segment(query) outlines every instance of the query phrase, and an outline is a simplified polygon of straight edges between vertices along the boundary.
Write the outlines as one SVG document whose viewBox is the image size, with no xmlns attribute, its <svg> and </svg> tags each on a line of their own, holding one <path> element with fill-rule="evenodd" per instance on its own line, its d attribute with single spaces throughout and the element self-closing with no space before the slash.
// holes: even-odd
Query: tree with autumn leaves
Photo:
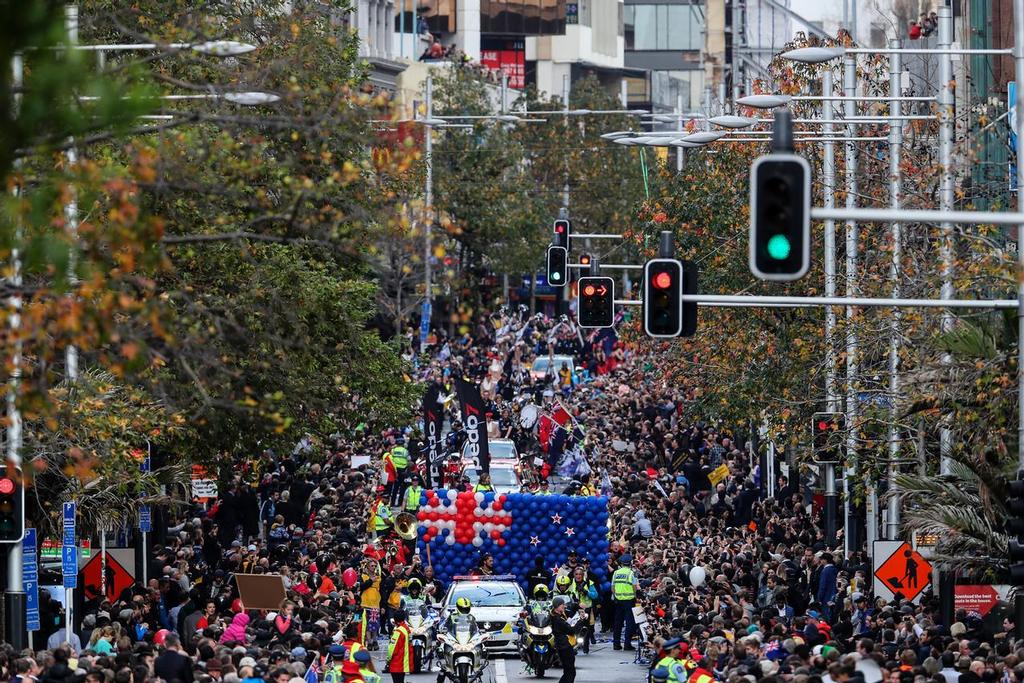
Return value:
<svg viewBox="0 0 1024 683">
<path fill-rule="evenodd" d="M 6 76 L 0 82 L 6 122 L 0 164 L 11 193 L 4 198 L 1 260 L 8 265 L 21 256 L 23 284 L 10 281 L 4 294 L 22 296 L 20 327 L 12 329 L 13 305 L 0 314 L 9 378 L 16 339 L 23 347 L 18 400 L 26 419 L 24 455 L 41 500 L 116 494 L 125 517 L 163 485 L 186 477 L 182 461 L 219 465 L 222 473 L 267 448 L 288 447 L 305 432 L 322 438 L 357 427 L 407 422 L 419 389 L 409 381 L 396 344 L 384 342 L 368 324 L 376 312 L 375 265 L 365 246 L 400 228 L 420 152 L 413 139 L 384 133 L 374 121 L 392 118 L 390 102 L 366 89 L 355 36 L 344 28 L 342 3 L 238 3 L 197 14 L 191 2 L 80 1 L 79 39 L 84 43 L 190 42 L 229 38 L 258 46 L 251 54 L 221 59 L 184 50 L 107 54 L 101 65 L 93 53 L 41 48 L 66 42 L 62 6 L 43 3 L 12 10 L 2 57 L 24 53 L 24 88 Z M 148 443 L 178 455 L 166 471 L 144 478 L 131 454 Z M 265 91 L 281 96 L 273 106 L 243 109 L 222 96 L 238 91 Z M 62 356 L 70 344 L 79 350 L 80 378 L 69 383 Z M 159 94 L 200 95 L 198 99 L 161 101 Z M 77 226 L 67 209 L 77 202 Z"/>
<path fill-rule="evenodd" d="M 998 314 L 957 311 L 951 332 L 942 333 L 940 310 L 904 309 L 900 318 L 899 355 L 902 385 L 897 397 L 888 393 L 887 361 L 893 311 L 884 309 L 856 309 L 849 323 L 839 308 L 834 353 L 838 395 L 846 397 L 847 332 L 855 332 L 859 418 L 852 426 L 858 450 L 849 463 L 858 474 L 850 483 L 854 501 L 862 501 L 868 487 L 884 485 L 890 402 L 894 402 L 902 463 L 899 479 L 906 528 L 941 535 L 938 561 L 967 571 L 1004 566 L 1006 537 L 1000 533 L 1007 473 L 1016 465 L 1016 340 Z M 663 349 L 674 358 L 671 382 L 688 390 L 690 415 L 731 425 L 768 426 L 773 439 L 799 464 L 809 462 L 811 413 L 824 409 L 826 364 L 823 308 L 723 308 L 701 307 L 698 335 Z M 749 213 L 748 182 L 751 161 L 768 150 L 763 144 L 721 144 L 689 152 L 683 172 L 662 168 L 655 178 L 653 195 L 638 211 L 643 228 L 630 234 L 636 246 L 651 255 L 657 231 L 672 230 L 680 256 L 697 264 L 701 293 L 822 295 L 824 290 L 822 224 L 813 223 L 812 268 L 806 277 L 792 284 L 756 281 L 747 267 Z M 1012 298 L 1015 286 L 1013 257 L 1004 250 L 1000 234 L 989 226 L 959 229 L 954 240 L 954 286 L 957 298 Z M 933 121 L 906 122 L 902 153 L 903 201 L 906 208 L 934 208 L 938 202 L 937 124 Z M 937 256 L 942 237 L 936 225 L 905 224 L 900 283 L 902 297 L 937 298 L 942 278 Z M 892 237 L 886 223 L 861 224 L 855 293 L 869 297 L 891 296 Z M 888 205 L 889 160 L 885 125 L 862 125 L 858 134 L 877 138 L 857 144 L 859 206 Z M 777 57 L 770 66 L 774 82 L 758 84 L 764 92 L 820 94 L 821 69 L 834 68 L 834 82 L 841 83 L 840 65 L 797 65 Z M 821 206 L 823 193 L 833 191 L 836 205 L 843 206 L 844 147 L 837 143 L 836 189 L 822 187 L 821 143 L 797 143 L 797 151 L 811 162 L 814 206 Z M 858 61 L 858 75 L 864 95 L 888 96 L 887 62 L 880 56 L 868 56 Z M 935 477 L 939 469 L 939 428 L 945 424 L 952 430 L 951 478 Z M 846 288 L 844 224 L 837 224 L 837 294 Z M 816 103 L 793 102 L 794 118 L 820 118 Z M 971 191 L 960 186 L 957 197 L 964 207 L 971 207 Z M 865 104 L 858 113 L 887 113 L 884 105 Z M 785 49 L 807 45 L 800 39 Z"/>
</svg>

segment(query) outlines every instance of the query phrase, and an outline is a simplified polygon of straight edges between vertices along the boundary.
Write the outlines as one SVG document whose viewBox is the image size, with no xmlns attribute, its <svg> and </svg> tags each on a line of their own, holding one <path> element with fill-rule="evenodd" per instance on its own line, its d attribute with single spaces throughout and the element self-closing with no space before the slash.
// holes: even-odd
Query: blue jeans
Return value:
<svg viewBox="0 0 1024 683">
<path fill-rule="evenodd" d="M 632 609 L 633 607 L 633 601 L 623 600 L 614 601 L 615 613 L 613 633 L 613 645 L 618 646 L 621 642 L 628 646 L 636 634 L 636 625 Z M 625 627 L 625 635 L 624 642 L 622 639 L 624 625 Z"/>
</svg>

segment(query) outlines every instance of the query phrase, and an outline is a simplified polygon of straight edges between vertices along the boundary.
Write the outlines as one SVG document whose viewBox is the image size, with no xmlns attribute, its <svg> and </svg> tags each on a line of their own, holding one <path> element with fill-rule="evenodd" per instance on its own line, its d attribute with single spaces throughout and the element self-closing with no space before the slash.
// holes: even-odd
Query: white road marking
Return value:
<svg viewBox="0 0 1024 683">
<path fill-rule="evenodd" d="M 506 663 L 504 658 L 499 658 L 494 660 L 495 668 L 495 683 L 507 683 Z"/>
</svg>

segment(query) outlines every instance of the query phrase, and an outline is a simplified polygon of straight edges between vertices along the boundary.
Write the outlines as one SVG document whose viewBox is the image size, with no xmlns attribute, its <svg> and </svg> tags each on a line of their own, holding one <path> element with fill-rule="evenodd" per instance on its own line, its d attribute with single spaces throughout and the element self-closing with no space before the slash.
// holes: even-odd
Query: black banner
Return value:
<svg viewBox="0 0 1024 683">
<path fill-rule="evenodd" d="M 439 398 L 441 387 L 437 382 L 430 382 L 422 399 L 424 439 L 426 447 L 426 462 L 425 471 L 428 479 L 425 483 L 429 487 L 433 486 L 435 476 L 434 471 L 435 467 L 440 472 L 441 467 L 440 462 L 444 455 L 442 435 L 444 420 L 444 410 Z M 440 481 L 440 474 L 436 477 Z"/>
<path fill-rule="evenodd" d="M 481 470 L 489 472 L 489 451 L 487 433 L 486 409 L 478 387 L 460 378 L 456 378 L 456 390 L 461 406 L 467 437 L 467 447 L 465 451 L 468 456 L 476 459 Z"/>
</svg>

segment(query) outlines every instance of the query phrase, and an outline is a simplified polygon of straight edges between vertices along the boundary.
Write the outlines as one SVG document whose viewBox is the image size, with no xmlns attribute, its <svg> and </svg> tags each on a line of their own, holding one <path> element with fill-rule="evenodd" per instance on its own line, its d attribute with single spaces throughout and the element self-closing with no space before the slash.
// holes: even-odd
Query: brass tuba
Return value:
<svg viewBox="0 0 1024 683">
<path fill-rule="evenodd" d="M 411 540 L 415 538 L 417 534 L 416 530 L 417 520 L 415 516 L 410 513 L 404 512 L 396 516 L 394 523 L 394 529 L 396 534 L 401 538 L 405 540 Z"/>
</svg>

